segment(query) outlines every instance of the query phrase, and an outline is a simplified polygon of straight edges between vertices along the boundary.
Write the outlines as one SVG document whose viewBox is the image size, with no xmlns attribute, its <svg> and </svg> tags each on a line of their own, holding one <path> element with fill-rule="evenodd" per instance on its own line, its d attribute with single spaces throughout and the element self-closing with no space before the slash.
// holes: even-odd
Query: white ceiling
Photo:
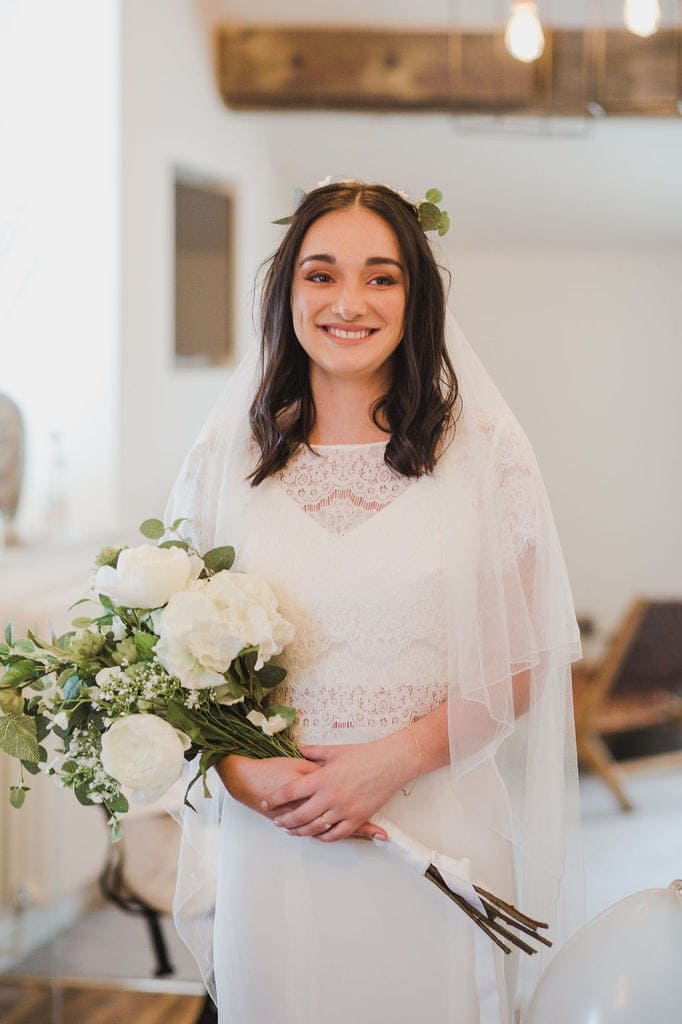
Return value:
<svg viewBox="0 0 682 1024">
<path fill-rule="evenodd" d="M 441 186 L 457 232 L 451 235 L 464 245 L 682 246 L 682 118 L 535 119 L 513 118 L 498 121 L 433 114 L 314 112 L 244 113 L 237 116 L 255 120 L 267 140 L 286 197 L 296 184 L 307 187 L 329 174 L 387 181 L 419 197 L 431 185 Z M 415 5 L 387 0 L 344 0 L 344 4 L 286 0 L 196 0 L 204 21 L 298 23 L 415 24 Z M 495 15 L 504 17 L 505 0 L 421 0 L 418 24 L 435 26 L 464 15 L 489 28 Z M 578 26 L 598 8 L 617 22 L 622 5 L 618 0 L 545 0 L 538 5 L 550 21 Z M 672 17 L 675 0 L 662 0 L 663 14 Z"/>
</svg>

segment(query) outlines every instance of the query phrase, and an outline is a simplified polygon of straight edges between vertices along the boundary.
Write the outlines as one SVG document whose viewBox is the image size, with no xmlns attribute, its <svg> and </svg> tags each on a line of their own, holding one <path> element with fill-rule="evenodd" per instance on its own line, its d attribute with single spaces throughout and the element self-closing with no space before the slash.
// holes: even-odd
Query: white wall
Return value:
<svg viewBox="0 0 682 1024">
<path fill-rule="evenodd" d="M 114 524 L 112 473 L 118 440 L 119 399 L 117 381 L 119 296 L 118 277 L 119 32 L 115 0 L 75 0 L 61 5 L 44 0 L 5 0 L 0 11 L 0 220 L 3 228 L 0 249 L 0 388 L 17 400 L 27 421 L 28 442 L 26 486 L 22 498 L 18 527 L 27 540 L 44 535 L 51 488 L 62 490 L 67 504 L 63 532 L 77 538 Z M 50 480 L 50 432 L 60 433 L 65 464 L 58 482 Z"/>
<path fill-rule="evenodd" d="M 243 349 L 251 335 L 251 288 L 256 267 L 267 253 L 274 232 L 268 223 L 268 202 L 273 170 L 267 138 L 261 134 L 257 121 L 230 113 L 224 106 L 213 79 L 210 32 L 193 3 L 162 0 L 123 0 L 122 104 L 123 108 L 121 390 L 122 427 L 120 436 L 119 503 L 124 531 L 133 541 L 140 538 L 136 528 L 143 518 L 162 514 L 166 496 L 184 453 L 225 381 L 227 371 L 204 368 L 173 368 L 173 167 L 233 186 L 236 199 L 236 299 L 239 347 Z"/>
<path fill-rule="evenodd" d="M 571 578 L 578 611 L 591 615 L 602 630 L 611 629 L 633 595 L 680 596 L 682 591 L 682 546 L 679 542 L 682 483 L 679 453 L 682 425 L 678 383 L 682 377 L 682 250 L 633 248 L 589 251 L 547 250 L 465 251 L 453 259 L 452 305 L 464 329 L 530 437 L 544 475 Z"/>
</svg>

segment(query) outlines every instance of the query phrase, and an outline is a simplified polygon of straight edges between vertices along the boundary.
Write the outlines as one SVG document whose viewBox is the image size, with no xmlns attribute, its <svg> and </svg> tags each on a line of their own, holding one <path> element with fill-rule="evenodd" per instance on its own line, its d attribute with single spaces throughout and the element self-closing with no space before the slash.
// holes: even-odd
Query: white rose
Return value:
<svg viewBox="0 0 682 1024">
<path fill-rule="evenodd" d="M 252 710 L 246 716 L 250 722 L 261 729 L 265 735 L 271 736 L 281 731 L 287 727 L 288 723 L 284 717 L 278 714 L 268 718 L 260 712 Z"/>
<path fill-rule="evenodd" d="M 186 551 L 178 547 L 164 548 L 149 544 L 143 544 L 136 547 L 123 549 L 118 556 L 117 567 L 102 566 L 97 570 L 94 587 L 95 592 L 109 596 L 114 603 L 131 608 L 157 608 L 165 604 L 174 593 L 181 590 L 200 573 L 203 564 L 197 556 L 189 556 Z"/>
<path fill-rule="evenodd" d="M 252 645 L 259 648 L 255 669 L 260 669 L 272 656 L 281 652 L 286 644 L 292 641 L 294 634 L 294 626 L 283 618 L 278 610 L 276 596 L 265 580 L 255 574 L 234 572 L 225 570 L 214 575 L 206 582 L 206 592 L 222 612 L 225 623 L 230 632 L 241 639 L 241 648 Z"/>
<path fill-rule="evenodd" d="M 106 772 L 120 783 L 141 794 L 144 799 L 154 799 L 164 794 L 183 772 L 184 752 L 191 744 L 188 737 L 157 716 L 148 714 L 135 714 L 116 720 L 102 736 L 102 764 Z"/>
</svg>

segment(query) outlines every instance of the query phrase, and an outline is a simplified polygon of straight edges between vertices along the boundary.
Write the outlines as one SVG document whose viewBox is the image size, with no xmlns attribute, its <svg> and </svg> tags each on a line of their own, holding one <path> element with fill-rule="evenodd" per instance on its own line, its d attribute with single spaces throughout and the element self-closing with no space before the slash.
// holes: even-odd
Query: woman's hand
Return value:
<svg viewBox="0 0 682 1024">
<path fill-rule="evenodd" d="M 272 817 L 276 824 L 297 836 L 313 836 L 326 843 L 354 835 L 369 823 L 372 816 L 399 789 L 417 774 L 416 751 L 409 733 L 398 732 L 373 742 L 353 744 L 306 746 L 299 747 L 305 757 L 318 763 L 318 769 L 275 786 L 267 793 L 261 805 L 262 811 Z M 384 830 L 370 824 L 374 835 L 388 838 Z"/>
<path fill-rule="evenodd" d="M 274 757 L 259 759 L 232 754 L 225 757 L 216 765 L 216 769 L 224 785 L 233 798 L 253 810 L 271 819 L 275 816 L 262 808 L 262 802 L 268 792 L 287 783 L 303 777 L 312 772 L 319 770 L 319 766 L 311 761 L 302 759 L 287 757 Z"/>
<path fill-rule="evenodd" d="M 272 791 L 301 780 L 320 770 L 320 765 L 310 760 L 287 757 L 275 757 L 258 759 L 235 755 L 228 755 L 216 764 L 216 770 L 229 793 L 234 799 L 273 821 L 277 813 L 263 807 L 263 802 Z M 376 835 L 386 836 L 383 831 L 363 821 L 356 831 L 357 835 L 363 838 L 372 838 Z M 298 808 L 300 801 L 292 801 L 277 809 L 281 811 L 292 811 Z"/>
</svg>

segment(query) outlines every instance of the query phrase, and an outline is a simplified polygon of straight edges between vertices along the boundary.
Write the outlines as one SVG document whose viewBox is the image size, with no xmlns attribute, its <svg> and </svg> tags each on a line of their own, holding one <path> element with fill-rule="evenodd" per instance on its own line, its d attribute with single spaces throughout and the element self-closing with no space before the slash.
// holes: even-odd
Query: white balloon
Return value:
<svg viewBox="0 0 682 1024">
<path fill-rule="evenodd" d="M 629 896 L 610 907 L 587 924 L 570 939 L 549 964 L 542 976 L 530 1004 L 527 1024 L 679 1024 L 682 1019 L 682 972 L 680 966 L 682 951 L 682 882 L 676 881 L 667 889 L 650 889 Z"/>
</svg>

